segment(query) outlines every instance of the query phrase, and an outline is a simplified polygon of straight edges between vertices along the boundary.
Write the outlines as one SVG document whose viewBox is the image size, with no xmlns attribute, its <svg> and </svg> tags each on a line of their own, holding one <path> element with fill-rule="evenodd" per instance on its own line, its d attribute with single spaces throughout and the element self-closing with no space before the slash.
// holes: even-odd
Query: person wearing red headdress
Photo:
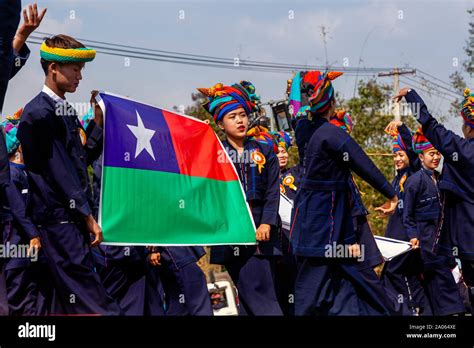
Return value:
<svg viewBox="0 0 474 348">
<path fill-rule="evenodd" d="M 343 73 L 312 71 L 299 73 L 299 77 L 292 80 L 300 85 L 291 88 L 290 97 L 301 102 L 302 108 L 292 111 L 295 116 L 295 136 L 303 162 L 304 174 L 294 203 L 290 233 L 290 239 L 293 251 L 298 258 L 298 274 L 295 286 L 295 315 L 366 315 L 371 314 L 370 304 L 360 299 L 367 294 L 364 281 L 357 267 L 358 260 L 363 260 L 352 221 L 352 215 L 349 199 L 349 180 L 352 170 L 390 200 L 377 209 L 384 214 L 392 214 L 396 207 L 397 198 L 394 190 L 381 173 L 356 142 L 343 130 L 328 122 L 335 111 L 336 103 L 332 81 Z M 293 93 L 299 89 L 300 93 Z"/>
</svg>

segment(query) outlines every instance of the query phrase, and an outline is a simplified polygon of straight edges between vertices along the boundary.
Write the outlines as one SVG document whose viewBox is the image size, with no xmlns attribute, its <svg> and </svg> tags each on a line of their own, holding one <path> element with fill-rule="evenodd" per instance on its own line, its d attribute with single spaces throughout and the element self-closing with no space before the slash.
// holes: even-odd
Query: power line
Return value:
<svg viewBox="0 0 474 348">
<path fill-rule="evenodd" d="M 102 54 L 121 57 L 128 58 L 134 58 L 143 60 L 164 62 L 196 66 L 211 67 L 215 67 L 227 69 L 238 69 L 241 67 L 238 67 L 227 65 L 221 65 L 209 63 L 203 63 L 188 61 L 183 61 L 163 58 L 142 56 L 130 54 L 126 54 L 106 51 L 105 50 L 97 49 L 97 52 Z M 279 70 L 272 69 L 244 67 L 240 68 L 244 70 L 254 71 L 269 72 L 284 73 L 286 74 L 292 71 L 277 69 Z M 35 44 L 41 44 L 41 42 L 36 42 L 29 39 L 28 42 Z"/>
<path fill-rule="evenodd" d="M 442 89 L 447 92 L 452 94 L 453 96 L 458 97 L 458 93 L 455 91 L 451 89 L 445 87 L 436 83 L 431 80 L 428 79 L 424 77 L 417 77 L 420 78 L 422 80 L 426 81 L 432 85 L 436 86 Z"/>
<path fill-rule="evenodd" d="M 282 68 L 271 65 L 266 65 L 248 64 L 245 62 L 240 62 L 237 66 L 233 61 L 229 60 L 227 62 L 215 61 L 208 59 L 181 57 L 173 55 L 168 55 L 136 52 L 129 50 L 111 48 L 103 46 L 95 46 L 94 48 L 100 53 L 108 55 L 147 60 L 198 66 L 224 68 L 238 70 L 243 70 L 267 72 L 282 73 L 292 73 L 299 68 L 290 66 L 287 68 Z M 37 37 L 32 36 L 27 42 L 38 45 L 42 43 L 42 39 Z M 359 72 L 359 74 L 372 75 L 372 72 Z M 355 72 L 350 71 L 345 73 L 349 76 L 352 76 Z"/>
<path fill-rule="evenodd" d="M 418 69 L 417 71 L 434 79 L 450 87 L 451 87 L 451 84 L 450 83 L 440 79 L 422 70 Z"/>
<path fill-rule="evenodd" d="M 103 49 L 120 51 L 120 49 L 114 47 L 118 47 L 134 50 L 129 53 L 155 56 L 155 54 L 142 52 L 144 51 L 161 53 L 156 56 L 168 57 L 176 59 L 188 59 L 192 57 L 196 58 L 196 60 L 211 61 L 217 64 L 234 64 L 234 60 L 229 58 L 218 57 L 185 53 L 172 51 L 159 50 L 134 46 L 120 44 L 116 44 L 102 41 L 91 40 L 82 38 L 77 38 L 83 42 L 109 46 L 112 46 L 110 47 L 91 45 L 95 48 L 103 48 Z M 249 60 L 240 60 L 239 65 L 258 66 L 296 70 L 326 70 L 326 67 L 322 66 L 293 64 L 261 61 Z M 391 70 L 391 68 L 363 68 L 341 67 L 335 67 L 329 70 L 338 70 L 347 73 L 351 72 L 358 73 L 364 73 L 386 71 Z M 35 32 L 41 35 L 51 36 L 53 34 L 41 32 Z M 30 37 L 39 40 L 43 40 L 43 37 L 34 36 Z M 124 50 L 122 51 L 129 52 L 128 50 Z M 141 52 L 136 52 L 137 49 Z"/>
<path fill-rule="evenodd" d="M 403 77 L 402 81 L 407 84 L 410 85 L 414 85 L 417 89 L 421 90 L 430 95 L 435 95 L 435 96 L 451 103 L 455 101 L 454 99 L 448 99 L 445 94 L 436 89 L 428 89 L 428 87 L 423 85 L 415 80 L 411 79 L 410 78 L 411 82 L 409 81 L 403 81 L 403 80 L 408 79 L 410 79 L 406 77 Z"/>
<path fill-rule="evenodd" d="M 418 83 L 423 86 L 426 85 L 426 88 L 431 88 L 439 92 L 439 94 L 440 94 L 453 98 L 457 98 L 459 97 L 455 94 L 450 94 L 450 92 L 446 93 L 446 91 L 442 91 L 439 89 L 437 85 L 433 85 L 431 82 L 431 81 L 424 79 L 418 80 L 406 76 L 404 77 L 410 81 Z"/>
<path fill-rule="evenodd" d="M 413 79 L 412 82 L 406 81 L 402 81 L 405 83 L 409 85 L 411 85 L 417 89 L 422 91 L 433 97 L 433 96 L 444 100 L 451 103 L 455 100 L 449 99 L 444 95 L 442 94 L 437 90 L 435 89 L 427 89 L 429 88 L 417 82 L 413 82 Z"/>
<path fill-rule="evenodd" d="M 213 56 L 154 49 L 107 42 L 82 38 L 77 39 L 95 48 L 99 53 L 114 56 L 120 57 L 179 64 L 195 66 L 249 71 L 287 74 L 302 70 L 325 70 L 328 68 L 323 66 L 292 64 L 251 60 L 239 60 L 237 65 L 232 58 L 217 57 Z M 410 81 L 417 84 L 419 88 L 430 94 L 434 93 L 443 99 L 452 102 L 448 97 L 459 98 L 456 92 L 446 87 L 450 84 L 421 70 L 416 70 L 422 74 L 431 78 L 421 77 L 422 83 L 414 79 L 403 76 Z M 392 68 L 385 68 L 335 67 L 329 70 L 336 70 L 344 72 L 346 76 L 367 76 L 371 76 L 392 70 Z M 33 34 L 27 41 L 34 44 L 41 44 L 45 38 Z M 434 91 L 427 90 L 423 83 L 429 83 Z M 36 32 L 36 34 L 52 36 L 52 34 L 43 32 Z M 430 79 L 438 80 L 446 86 L 438 84 Z M 438 91 L 440 89 L 444 90 L 445 92 Z"/>
</svg>

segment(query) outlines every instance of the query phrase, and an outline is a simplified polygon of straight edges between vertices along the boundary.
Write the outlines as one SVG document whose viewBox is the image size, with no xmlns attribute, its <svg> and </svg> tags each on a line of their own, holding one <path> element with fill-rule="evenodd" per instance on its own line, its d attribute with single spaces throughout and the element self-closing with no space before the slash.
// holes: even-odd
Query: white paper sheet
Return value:
<svg viewBox="0 0 474 348">
<path fill-rule="evenodd" d="M 397 256 L 409 251 L 412 249 L 412 245 L 408 242 L 400 240 L 393 239 L 380 236 L 374 236 L 378 247 L 383 256 L 386 261 L 390 261 Z"/>
<path fill-rule="evenodd" d="M 288 230 L 290 229 L 291 217 L 291 213 L 293 205 L 293 202 L 285 195 L 281 193 L 280 194 L 280 199 L 279 214 L 282 220 L 282 227 Z"/>
</svg>

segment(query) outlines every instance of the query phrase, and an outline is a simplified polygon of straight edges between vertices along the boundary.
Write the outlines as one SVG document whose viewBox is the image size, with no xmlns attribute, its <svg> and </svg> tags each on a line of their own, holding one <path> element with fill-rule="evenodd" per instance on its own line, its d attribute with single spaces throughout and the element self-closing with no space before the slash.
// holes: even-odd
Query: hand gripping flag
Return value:
<svg viewBox="0 0 474 348">
<path fill-rule="evenodd" d="M 255 226 L 237 174 L 233 165 L 218 138 L 210 126 L 199 120 L 127 99 L 101 92 L 99 104 L 105 111 L 103 171 L 99 222 L 102 226 L 105 244 L 124 245 L 204 245 L 227 244 L 255 244 Z"/>
</svg>

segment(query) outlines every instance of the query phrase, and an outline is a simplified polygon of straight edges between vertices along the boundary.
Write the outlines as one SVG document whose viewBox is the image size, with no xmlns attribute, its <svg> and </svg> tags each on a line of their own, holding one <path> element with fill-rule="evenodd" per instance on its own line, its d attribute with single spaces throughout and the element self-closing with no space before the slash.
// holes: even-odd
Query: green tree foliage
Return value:
<svg viewBox="0 0 474 348">
<path fill-rule="evenodd" d="M 470 16 L 469 27 L 468 32 L 469 34 L 468 39 L 464 48 L 464 50 L 466 54 L 466 59 L 463 64 L 463 66 L 465 70 L 469 75 L 471 78 L 474 74 L 474 8 L 467 10 Z"/>
<path fill-rule="evenodd" d="M 452 74 L 450 76 L 450 82 L 455 91 L 459 94 L 459 98 L 452 102 L 449 112 L 452 116 L 457 117 L 459 116 L 459 111 L 462 100 L 462 96 L 465 88 L 468 87 L 465 81 L 465 72 L 468 76 L 473 77 L 474 73 L 474 8 L 467 10 L 470 17 L 468 33 L 468 37 L 464 50 L 466 57 L 462 65 L 462 70 L 457 70 Z"/>
<path fill-rule="evenodd" d="M 463 94 L 464 90 L 467 86 L 462 74 L 458 71 L 455 71 L 454 73 L 450 75 L 450 82 L 452 86 L 459 96 L 459 97 L 455 99 L 455 101 L 450 104 L 449 114 L 453 116 L 454 117 L 458 117 L 459 115 L 460 106 L 462 102 L 462 98 L 461 97 Z"/>
</svg>

